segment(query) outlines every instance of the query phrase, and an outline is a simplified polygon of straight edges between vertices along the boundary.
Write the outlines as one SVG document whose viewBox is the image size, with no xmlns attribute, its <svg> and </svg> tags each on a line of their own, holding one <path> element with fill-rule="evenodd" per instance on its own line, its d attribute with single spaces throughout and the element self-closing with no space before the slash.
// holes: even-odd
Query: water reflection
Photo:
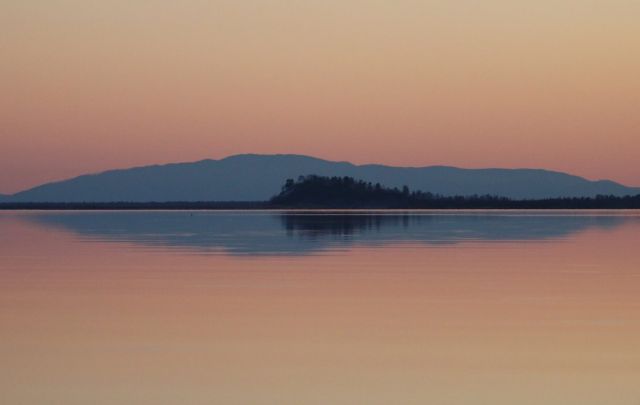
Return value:
<svg viewBox="0 0 640 405">
<path fill-rule="evenodd" d="M 45 226 L 70 231 L 86 239 L 130 242 L 147 247 L 173 248 L 204 253 L 222 252 L 234 255 L 301 255 L 348 248 L 355 245 L 380 247 L 385 245 L 407 243 L 430 245 L 454 244 L 476 241 L 492 242 L 557 240 L 591 229 L 611 229 L 638 218 L 612 213 L 589 214 L 566 212 L 457 212 L 412 211 L 399 213 L 385 212 L 75 212 L 52 212 L 26 216 L 30 220 Z"/>
<path fill-rule="evenodd" d="M 0 390 L 4 404 L 133 405 L 213 404 L 299 404 L 576 405 L 635 405 L 640 397 L 640 283 L 640 213 L 420 212 L 397 213 L 203 212 L 8 212 L 0 212 Z M 309 254 L 347 248 L 344 254 Z"/>
</svg>

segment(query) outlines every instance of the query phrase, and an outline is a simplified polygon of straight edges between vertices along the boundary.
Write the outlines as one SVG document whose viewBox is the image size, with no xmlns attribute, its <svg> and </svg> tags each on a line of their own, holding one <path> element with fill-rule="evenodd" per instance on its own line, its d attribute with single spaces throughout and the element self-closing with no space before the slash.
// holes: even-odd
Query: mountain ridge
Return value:
<svg viewBox="0 0 640 405">
<path fill-rule="evenodd" d="M 525 168 L 511 169 L 493 168 L 471 169 L 446 166 L 400 167 L 373 163 L 358 165 L 344 161 L 331 161 L 299 154 L 238 154 L 219 159 L 204 159 L 192 162 L 168 163 L 109 170 L 77 176 L 69 179 L 47 183 L 7 196 L 0 195 L 0 200 L 17 202 L 94 202 L 129 201 L 251 201 L 266 200 L 278 193 L 286 179 L 313 174 L 327 176 L 348 176 L 392 187 L 408 186 L 412 189 L 447 195 L 493 194 L 514 199 L 594 196 L 598 194 L 623 195 L 640 194 L 640 188 L 628 187 L 610 180 L 591 181 L 579 176 L 551 170 Z"/>
</svg>

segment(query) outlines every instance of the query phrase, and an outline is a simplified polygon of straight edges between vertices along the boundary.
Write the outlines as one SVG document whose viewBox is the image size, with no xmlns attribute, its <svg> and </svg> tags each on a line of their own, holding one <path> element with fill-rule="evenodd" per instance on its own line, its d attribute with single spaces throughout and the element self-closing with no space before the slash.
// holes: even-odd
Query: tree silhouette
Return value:
<svg viewBox="0 0 640 405">
<path fill-rule="evenodd" d="M 640 208 L 640 195 L 621 197 L 600 195 L 593 198 L 560 198 L 533 200 L 513 200 L 503 197 L 490 195 L 444 196 L 422 191 L 412 191 L 405 184 L 402 189 L 384 187 L 379 183 L 373 184 L 349 177 L 325 177 L 313 175 L 299 177 L 297 181 L 289 178 L 283 187 L 282 192 L 271 199 L 268 204 L 273 207 L 294 208 L 397 208 L 450 209 L 603 209 Z"/>
</svg>

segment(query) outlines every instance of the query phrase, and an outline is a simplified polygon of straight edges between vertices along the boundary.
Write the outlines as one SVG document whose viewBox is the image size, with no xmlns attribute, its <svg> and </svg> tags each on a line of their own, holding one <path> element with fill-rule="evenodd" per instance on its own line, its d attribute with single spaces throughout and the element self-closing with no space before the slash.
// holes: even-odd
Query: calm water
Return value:
<svg viewBox="0 0 640 405">
<path fill-rule="evenodd" d="M 0 404 L 421 404 L 508 405 L 519 404 L 640 405 L 640 212 L 570 212 L 409 212 L 405 213 L 373 212 L 243 212 L 0 212 Z"/>
</svg>

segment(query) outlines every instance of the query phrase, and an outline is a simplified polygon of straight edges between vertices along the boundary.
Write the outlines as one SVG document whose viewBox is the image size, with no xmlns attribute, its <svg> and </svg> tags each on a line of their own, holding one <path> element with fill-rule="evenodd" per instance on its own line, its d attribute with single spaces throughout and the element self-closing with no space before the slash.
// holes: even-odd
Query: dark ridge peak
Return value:
<svg viewBox="0 0 640 405">
<path fill-rule="evenodd" d="M 231 160 L 244 159 L 263 159 L 282 158 L 305 159 L 319 161 L 331 162 L 331 161 L 307 155 L 299 154 L 264 154 L 249 153 L 245 154 L 238 154 L 232 155 L 219 159 L 219 161 Z"/>
</svg>

